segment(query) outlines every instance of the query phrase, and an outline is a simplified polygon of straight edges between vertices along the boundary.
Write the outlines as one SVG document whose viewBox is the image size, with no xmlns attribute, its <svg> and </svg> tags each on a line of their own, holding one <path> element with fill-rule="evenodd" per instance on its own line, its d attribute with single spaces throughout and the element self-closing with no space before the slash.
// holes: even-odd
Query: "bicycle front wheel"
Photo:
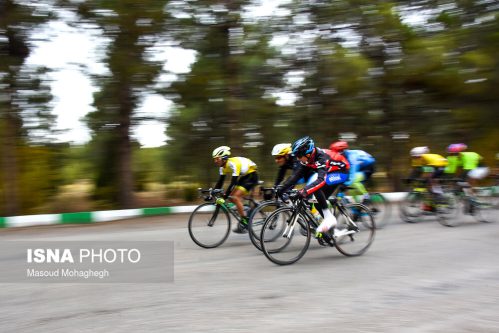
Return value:
<svg viewBox="0 0 499 333">
<path fill-rule="evenodd" d="M 305 217 L 300 214 L 296 215 L 293 208 L 289 207 L 282 207 L 273 212 L 266 220 L 262 228 L 260 239 L 261 248 L 265 256 L 274 263 L 280 265 L 289 265 L 301 259 L 306 252 L 310 243 L 311 231 Z"/>
<path fill-rule="evenodd" d="M 282 206 L 282 203 L 274 200 L 270 201 L 265 201 L 261 203 L 255 208 L 253 209 L 249 218 L 248 228 L 249 230 L 249 236 L 251 241 L 256 248 L 261 251 L 262 250 L 260 240 L 261 231 L 266 219 L 278 208 Z M 272 237 L 278 237 L 278 233 L 276 231 Z"/>
<path fill-rule="evenodd" d="M 229 236 L 231 223 L 228 212 L 222 207 L 213 203 L 205 203 L 197 207 L 192 213 L 189 219 L 188 226 L 189 234 L 192 240 L 199 246 L 205 248 L 214 248 L 219 246 L 224 243 L 228 236 Z"/>
<path fill-rule="evenodd" d="M 402 220 L 408 223 L 416 223 L 420 221 L 423 214 L 422 208 L 423 204 L 423 193 L 413 191 L 409 193 L 404 201 L 400 205 L 400 211 Z"/>
<path fill-rule="evenodd" d="M 338 238 L 334 238 L 335 245 L 339 252 L 346 256 L 358 256 L 363 254 L 370 246 L 374 240 L 376 225 L 373 217 L 369 208 L 361 204 L 355 203 L 344 205 L 345 211 L 340 213 L 338 217 L 338 222 L 336 229 L 346 234 Z"/>
</svg>

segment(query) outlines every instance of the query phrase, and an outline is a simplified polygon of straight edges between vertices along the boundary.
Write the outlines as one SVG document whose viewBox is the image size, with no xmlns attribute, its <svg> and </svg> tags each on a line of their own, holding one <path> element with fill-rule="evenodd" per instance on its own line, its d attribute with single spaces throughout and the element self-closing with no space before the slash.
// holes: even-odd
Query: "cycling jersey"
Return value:
<svg viewBox="0 0 499 333">
<path fill-rule="evenodd" d="M 244 157 L 232 157 L 228 159 L 226 165 L 220 168 L 220 175 L 243 176 L 255 172 L 257 168 L 256 164 L 249 159 Z"/>
<path fill-rule="evenodd" d="M 228 158 L 224 166 L 219 168 L 220 176 L 215 186 L 215 190 L 221 188 L 224 182 L 226 175 L 231 175 L 231 182 L 225 193 L 224 197 L 228 197 L 236 186 L 243 191 L 248 192 L 258 183 L 257 167 L 256 164 L 249 159 L 242 157 L 232 157 Z"/>
<path fill-rule="evenodd" d="M 308 162 L 304 164 L 301 162 L 299 168 L 295 170 L 293 174 L 283 185 L 284 189 L 290 188 L 293 185 L 302 177 L 310 171 L 317 172 L 317 180 L 305 186 L 303 190 L 306 195 L 310 195 L 321 188 L 326 185 L 326 175 L 333 172 L 343 173 L 347 173 L 350 166 L 348 161 L 345 156 L 325 149 L 315 148 Z"/>
<path fill-rule="evenodd" d="M 472 170 L 478 167 L 482 158 L 478 153 L 472 152 L 461 152 L 460 155 L 461 162 L 463 170 Z"/>
<path fill-rule="evenodd" d="M 374 157 L 366 152 L 361 150 L 345 150 L 344 153 L 346 157 L 350 164 L 349 178 L 352 182 L 355 178 L 357 173 L 367 168 L 372 166 L 376 161 Z"/>
<path fill-rule="evenodd" d="M 413 167 L 426 167 L 424 166 L 440 168 L 447 166 L 448 163 L 446 158 L 438 154 L 424 154 L 418 159 L 413 159 L 412 164 Z"/>
<path fill-rule="evenodd" d="M 448 164 L 445 169 L 445 173 L 448 174 L 455 174 L 461 164 L 461 162 L 458 156 L 452 155 L 447 157 Z"/>
</svg>

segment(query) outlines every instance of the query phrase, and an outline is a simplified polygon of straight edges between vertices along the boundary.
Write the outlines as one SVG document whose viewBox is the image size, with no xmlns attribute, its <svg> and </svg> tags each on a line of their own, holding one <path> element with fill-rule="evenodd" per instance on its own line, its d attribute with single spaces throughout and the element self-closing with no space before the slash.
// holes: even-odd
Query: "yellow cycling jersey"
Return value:
<svg viewBox="0 0 499 333">
<path fill-rule="evenodd" d="M 412 163 L 413 168 L 414 167 L 424 166 L 439 167 L 443 167 L 447 166 L 448 162 L 446 158 L 438 154 L 424 154 L 418 159 L 414 159 Z"/>
<path fill-rule="evenodd" d="M 220 167 L 220 175 L 243 176 L 251 173 L 257 170 L 256 164 L 249 159 L 244 157 L 232 157 L 227 160 L 227 162 L 224 167 Z"/>
</svg>

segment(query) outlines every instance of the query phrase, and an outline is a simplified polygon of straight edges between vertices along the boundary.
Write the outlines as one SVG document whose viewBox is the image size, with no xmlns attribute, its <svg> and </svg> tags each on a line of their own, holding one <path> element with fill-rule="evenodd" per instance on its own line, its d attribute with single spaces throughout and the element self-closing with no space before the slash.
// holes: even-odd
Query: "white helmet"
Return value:
<svg viewBox="0 0 499 333">
<path fill-rule="evenodd" d="M 273 147 L 272 152 L 272 156 L 282 156 L 287 155 L 291 153 L 291 144 L 289 143 L 281 143 L 283 144 L 278 144 Z"/>
<path fill-rule="evenodd" d="M 427 146 L 424 146 L 420 147 L 416 147 L 412 149 L 411 148 L 410 155 L 413 157 L 419 157 L 424 154 L 428 154 L 430 151 L 428 147 Z"/>
<path fill-rule="evenodd" d="M 212 157 L 214 158 L 219 157 L 223 158 L 227 158 L 231 155 L 230 148 L 231 147 L 225 146 L 221 146 L 213 150 Z"/>
</svg>

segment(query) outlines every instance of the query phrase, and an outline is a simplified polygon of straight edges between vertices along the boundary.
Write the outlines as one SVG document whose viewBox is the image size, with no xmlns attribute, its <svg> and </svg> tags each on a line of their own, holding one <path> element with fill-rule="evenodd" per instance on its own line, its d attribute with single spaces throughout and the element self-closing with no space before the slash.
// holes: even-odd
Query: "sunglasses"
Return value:
<svg viewBox="0 0 499 333">
<path fill-rule="evenodd" d="M 283 156 L 277 156 L 276 155 L 275 160 L 280 160 L 286 158 Z"/>
</svg>

